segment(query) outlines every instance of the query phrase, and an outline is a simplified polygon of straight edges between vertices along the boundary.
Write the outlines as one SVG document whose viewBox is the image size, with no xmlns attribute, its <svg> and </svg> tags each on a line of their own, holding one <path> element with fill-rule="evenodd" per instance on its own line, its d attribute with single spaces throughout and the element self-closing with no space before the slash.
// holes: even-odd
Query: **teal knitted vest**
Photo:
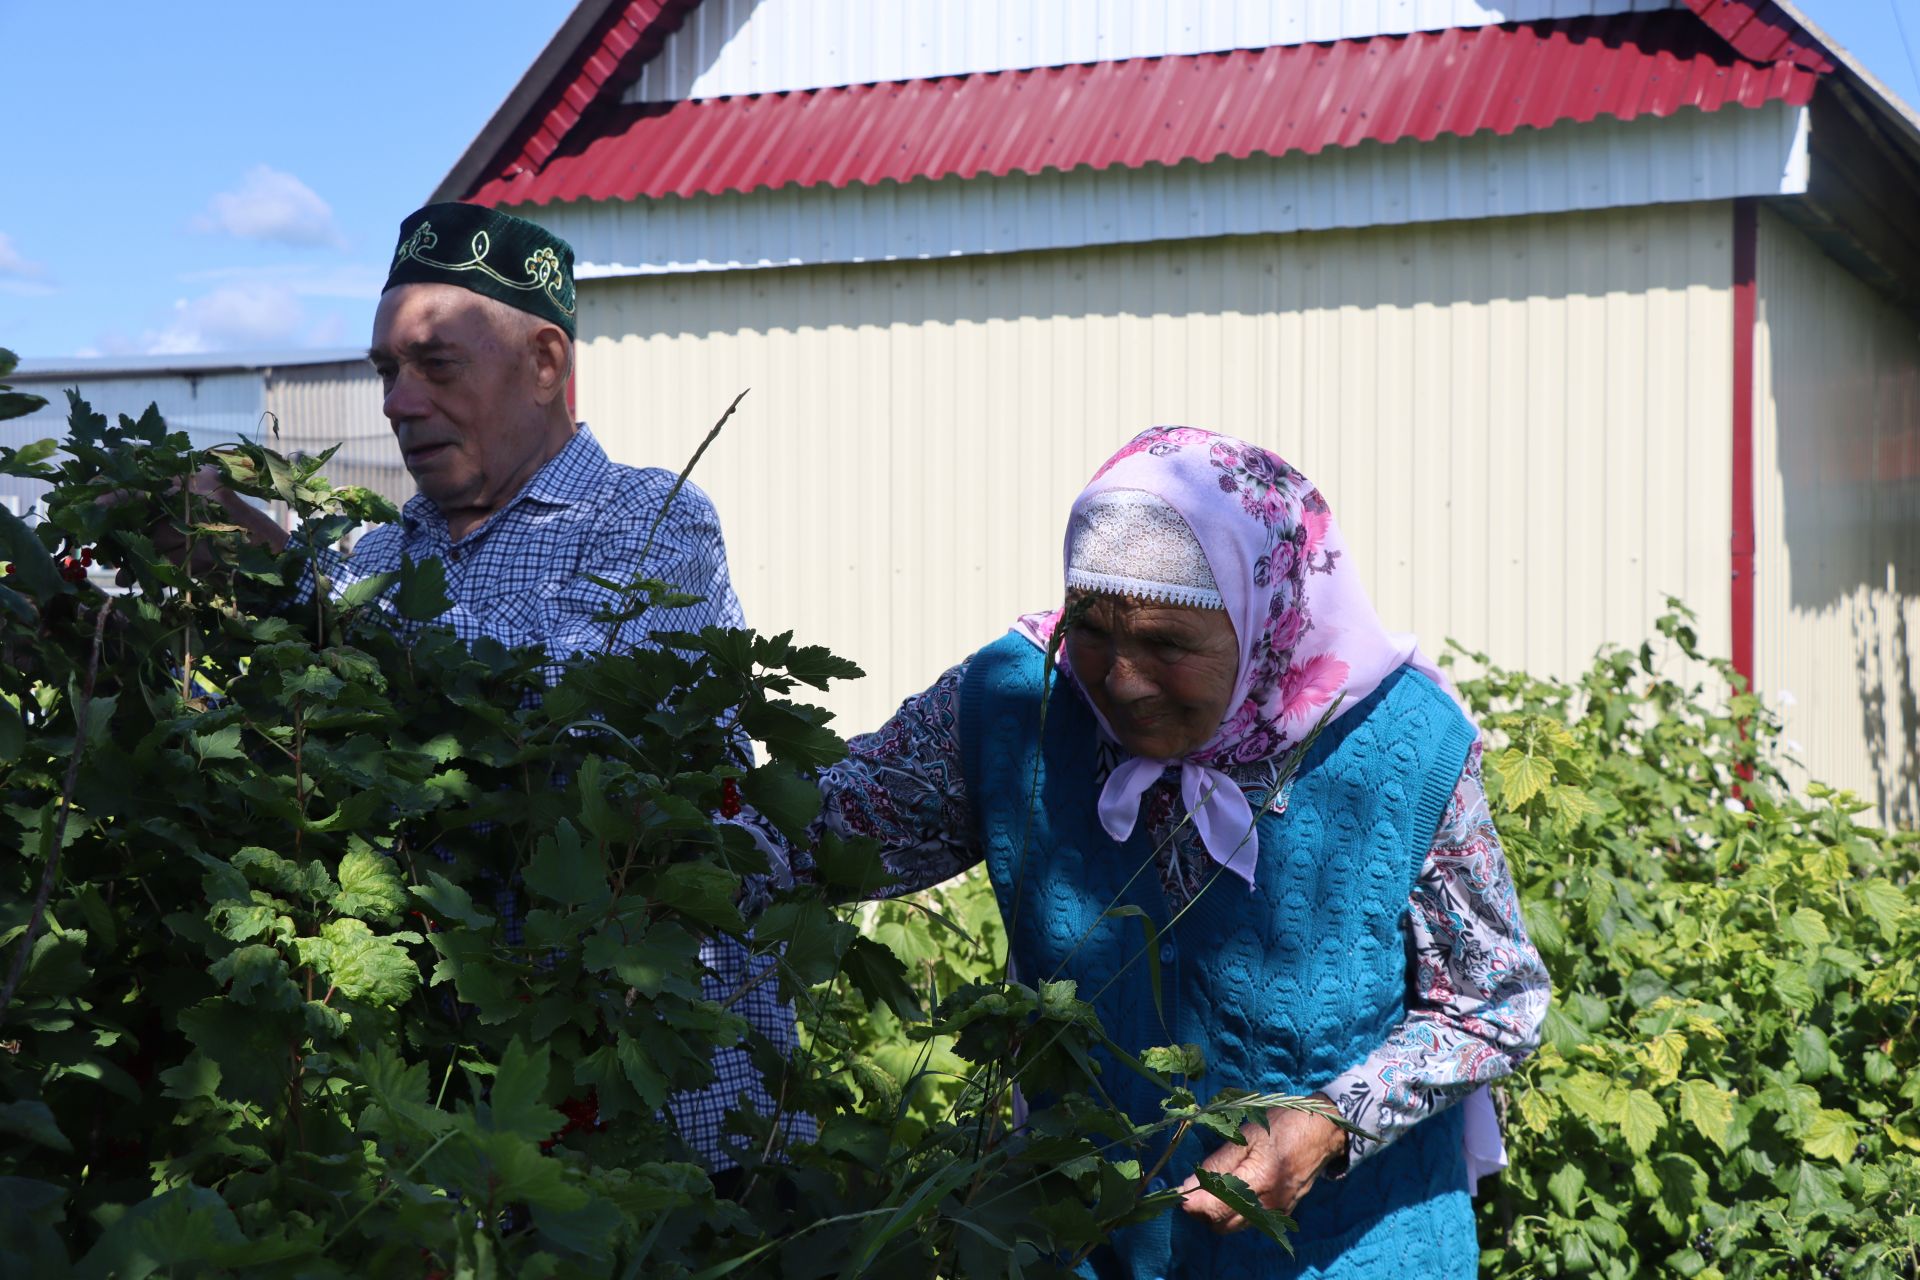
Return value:
<svg viewBox="0 0 1920 1280">
<path fill-rule="evenodd" d="M 1301 765 L 1284 813 L 1261 818 L 1255 891 L 1230 874 L 1220 877 L 1174 925 L 1155 870 L 1132 874 L 1154 856 L 1143 822 L 1119 845 L 1098 824 L 1094 780 L 1097 725 L 1083 697 L 1065 681 L 1053 680 L 1040 742 L 1042 653 L 1013 634 L 974 655 L 960 697 L 962 759 L 988 866 L 1023 980 L 1073 977 L 1117 1044 L 1134 1052 L 1159 1044 L 1196 1043 L 1208 1067 L 1191 1085 L 1203 1100 L 1222 1087 L 1308 1093 L 1366 1057 L 1404 1017 L 1408 974 L 1403 922 L 1414 881 L 1465 761 L 1474 730 L 1442 690 L 1407 666 L 1328 727 Z M 1092 1266 L 1100 1277 L 1324 1277 L 1328 1280 L 1466 1280 L 1477 1272 L 1477 1246 L 1457 1107 L 1422 1124 L 1340 1180 L 1324 1179 L 1297 1206 L 1293 1257 L 1257 1232 L 1218 1237 L 1179 1211 L 1117 1234 Z M 1137 1122 L 1158 1119 L 1160 1093 L 1135 1074 L 1107 1063 L 1101 1084 Z M 1111 904 L 1132 904 L 1155 921 L 1163 1001 L 1155 1010 L 1140 920 L 1103 914 Z M 1156 1183 L 1177 1186 L 1213 1144 L 1190 1135 Z"/>
</svg>

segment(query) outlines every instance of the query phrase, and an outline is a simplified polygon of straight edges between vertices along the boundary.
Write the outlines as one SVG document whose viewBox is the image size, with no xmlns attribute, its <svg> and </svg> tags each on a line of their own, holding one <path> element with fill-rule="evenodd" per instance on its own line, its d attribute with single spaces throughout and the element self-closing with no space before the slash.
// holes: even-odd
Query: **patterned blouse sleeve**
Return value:
<svg viewBox="0 0 1920 1280">
<path fill-rule="evenodd" d="M 1481 774 L 1481 747 L 1475 745 L 1469 757 L 1410 898 L 1409 946 L 1414 960 L 1408 1015 L 1382 1046 L 1323 1090 L 1351 1123 L 1379 1140 L 1349 1136 L 1348 1168 L 1380 1150 L 1420 1121 L 1461 1100 L 1480 1086 L 1511 1073 L 1537 1046 L 1550 995 L 1549 976 L 1525 929 L 1511 872 L 1491 819 Z"/>
<path fill-rule="evenodd" d="M 822 812 L 809 833 L 813 844 L 824 831 L 843 837 L 866 836 L 879 841 L 884 861 L 898 882 L 882 891 L 882 896 L 898 896 L 940 883 L 970 868 L 982 858 L 960 764 L 958 701 L 968 662 L 963 662 L 944 673 L 928 690 L 907 699 L 880 731 L 851 738 L 847 757 L 821 773 Z"/>
</svg>

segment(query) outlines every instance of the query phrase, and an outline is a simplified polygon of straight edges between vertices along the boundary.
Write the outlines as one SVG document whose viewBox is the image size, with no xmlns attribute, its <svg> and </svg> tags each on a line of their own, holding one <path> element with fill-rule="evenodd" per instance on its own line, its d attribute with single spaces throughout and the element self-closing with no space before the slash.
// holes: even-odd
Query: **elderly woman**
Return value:
<svg viewBox="0 0 1920 1280">
<path fill-rule="evenodd" d="M 1046 680 L 1047 650 L 1064 611 L 1031 615 L 916 696 L 823 777 L 826 826 L 879 839 L 904 892 L 987 862 L 1020 975 L 1073 977 L 1122 1048 L 1196 1042 L 1207 1064 L 1197 1088 L 1318 1093 L 1366 1137 L 1310 1113 L 1282 1109 L 1209 1155 L 1190 1136 L 1166 1168 L 1185 1195 L 1184 1213 L 1121 1232 L 1093 1262 L 1100 1276 L 1473 1277 L 1478 1261 L 1469 1174 L 1476 1162 L 1502 1162 L 1484 1084 L 1508 1073 L 1537 1045 L 1549 980 L 1527 935 L 1481 782 L 1478 733 L 1413 639 L 1384 631 L 1323 498 L 1298 472 L 1259 446 L 1197 429 L 1161 427 L 1136 437 L 1100 469 L 1072 507 L 1066 542 L 1067 617 L 1059 680 Z M 1196 1185 L 1194 1166 L 1233 1173 L 1300 1223 L 1291 1258 Z M 1143 934 L 1116 904 L 1137 905 L 1157 924 L 1163 1007 L 1143 998 L 1144 965 L 1116 984 Z M 1159 1118 L 1157 1091 L 1124 1071 L 1102 1084 L 1139 1121 Z"/>
</svg>

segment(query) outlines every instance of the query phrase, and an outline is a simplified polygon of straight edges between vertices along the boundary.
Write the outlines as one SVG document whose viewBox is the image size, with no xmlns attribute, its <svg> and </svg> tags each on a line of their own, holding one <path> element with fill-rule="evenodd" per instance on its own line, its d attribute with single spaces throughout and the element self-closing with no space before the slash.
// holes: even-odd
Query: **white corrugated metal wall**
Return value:
<svg viewBox="0 0 1920 1280">
<path fill-rule="evenodd" d="M 1541 672 L 1577 669 L 1603 639 L 1637 644 L 1671 592 L 1694 603 L 1709 647 L 1729 648 L 1730 206 L 1719 202 L 1554 216 L 891 264 L 601 280 L 582 285 L 580 409 L 620 460 L 679 467 L 723 405 L 743 386 L 755 389 L 696 477 L 718 502 L 749 620 L 764 630 L 791 629 L 860 661 L 873 677 L 827 699 L 848 731 L 872 728 L 905 696 L 1002 630 L 1017 613 L 1058 601 L 1062 521 L 1071 498 L 1101 459 L 1142 426 L 1179 421 L 1247 434 L 1295 461 L 1327 491 L 1389 624 L 1415 628 L 1433 645 L 1450 636 Z"/>
<path fill-rule="evenodd" d="M 1563 123 L 1547 129 L 1333 148 L 1313 154 L 994 177 L 759 191 L 629 202 L 584 202 L 515 207 L 512 211 L 549 227 L 575 247 L 580 278 L 941 257 L 1503 216 L 1805 192 L 1809 109 L 1774 102 L 1758 109 L 1682 110 L 1669 117 Z"/>
<path fill-rule="evenodd" d="M 1175 54 L 1191 54 L 1513 22 L 1668 9 L 1675 0 L 1191 0 L 1177 4 L 1162 0 L 706 0 L 669 39 L 623 98 L 627 102 L 676 101 Z"/>
<path fill-rule="evenodd" d="M 1813 776 L 1856 789 L 1890 821 L 1920 825 L 1920 501 L 1920 329 L 1780 218 L 1763 211 L 1759 239 L 1756 363 L 1756 684 L 1762 695 L 1783 700 L 1786 728 Z"/>
</svg>

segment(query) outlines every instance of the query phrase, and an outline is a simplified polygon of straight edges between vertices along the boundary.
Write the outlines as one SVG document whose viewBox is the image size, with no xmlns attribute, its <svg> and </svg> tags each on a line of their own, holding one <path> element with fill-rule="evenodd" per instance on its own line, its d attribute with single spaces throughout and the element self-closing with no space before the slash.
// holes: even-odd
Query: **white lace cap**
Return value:
<svg viewBox="0 0 1920 1280">
<path fill-rule="evenodd" d="M 1095 495 L 1074 513 L 1069 536 L 1067 587 L 1202 608 L 1224 608 L 1224 602 L 1201 545 L 1182 516 L 1158 496 L 1139 490 L 1112 490 Z"/>
</svg>

